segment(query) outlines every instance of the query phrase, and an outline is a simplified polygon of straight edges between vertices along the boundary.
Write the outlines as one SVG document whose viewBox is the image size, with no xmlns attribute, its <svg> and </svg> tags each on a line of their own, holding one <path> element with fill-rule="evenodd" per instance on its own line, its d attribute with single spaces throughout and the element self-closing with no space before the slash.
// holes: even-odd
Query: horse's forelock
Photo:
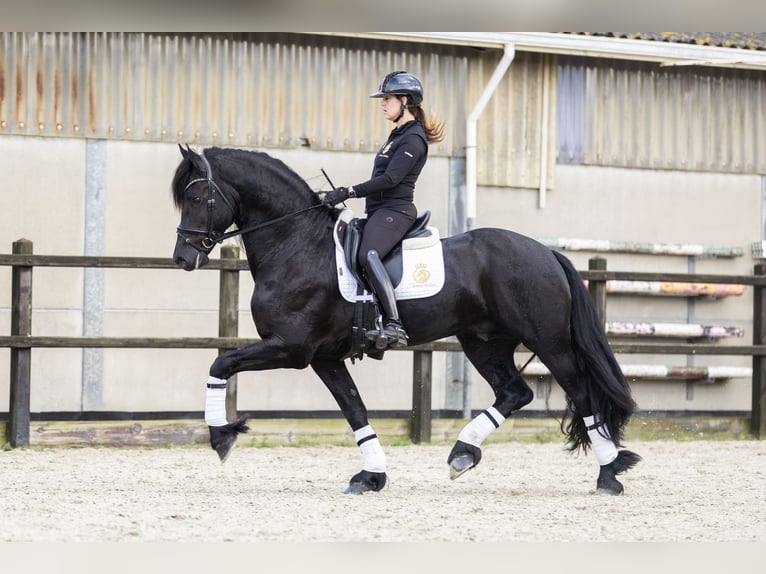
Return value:
<svg viewBox="0 0 766 574">
<path fill-rule="evenodd" d="M 180 210 L 183 205 L 183 192 L 191 172 L 192 164 L 188 157 L 185 156 L 177 168 L 171 186 L 171 192 L 175 206 Z"/>
</svg>

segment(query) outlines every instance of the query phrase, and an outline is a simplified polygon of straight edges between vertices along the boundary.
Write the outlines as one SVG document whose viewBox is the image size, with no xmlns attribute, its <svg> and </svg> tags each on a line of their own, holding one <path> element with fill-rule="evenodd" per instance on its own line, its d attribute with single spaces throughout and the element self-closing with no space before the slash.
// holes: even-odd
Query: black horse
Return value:
<svg viewBox="0 0 766 574">
<path fill-rule="evenodd" d="M 309 185 L 282 162 L 262 152 L 211 148 L 199 154 L 186 147 L 172 183 L 173 200 L 182 213 L 173 261 L 188 271 L 204 265 L 215 244 L 235 234 L 241 235 L 255 286 L 250 307 L 261 341 L 220 355 L 210 367 L 206 411 L 212 446 L 224 462 L 239 433 L 248 430 L 242 419 L 232 423 L 221 417 L 221 392 L 228 378 L 241 371 L 311 367 L 333 395 L 355 435 L 365 460 L 363 470 L 351 478 L 346 492 L 357 493 L 382 490 L 386 482 L 385 456 L 368 420 L 367 411 L 345 362 L 351 348 L 355 306 L 339 295 L 333 231 L 340 210 L 324 206 Z M 566 393 L 568 405 L 562 423 L 570 451 L 593 449 L 600 466 L 596 491 L 620 495 L 624 486 L 614 477 L 635 465 L 641 457 L 620 447 L 624 428 L 635 408 L 630 389 L 612 353 L 583 282 L 569 260 L 532 239 L 505 229 L 480 228 L 441 240 L 446 281 L 436 296 L 400 301 L 400 313 L 412 346 L 455 335 L 469 360 L 494 390 L 495 403 L 470 421 L 460 433 L 447 461 L 453 480 L 480 462 L 482 441 L 509 416 L 529 403 L 534 395 L 514 363 L 514 352 L 522 344 L 540 358 Z M 234 224 L 238 230 L 224 233 Z"/>
</svg>

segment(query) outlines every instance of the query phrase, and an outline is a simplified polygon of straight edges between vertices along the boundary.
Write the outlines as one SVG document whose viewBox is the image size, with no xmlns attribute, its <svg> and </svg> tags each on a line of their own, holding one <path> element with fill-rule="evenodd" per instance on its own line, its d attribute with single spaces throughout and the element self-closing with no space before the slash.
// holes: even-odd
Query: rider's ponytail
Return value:
<svg viewBox="0 0 766 574">
<path fill-rule="evenodd" d="M 420 105 L 409 108 L 416 120 L 421 123 L 426 134 L 427 140 L 429 144 L 441 142 L 444 138 L 444 121 L 440 122 L 434 115 L 427 119 L 423 109 Z"/>
</svg>

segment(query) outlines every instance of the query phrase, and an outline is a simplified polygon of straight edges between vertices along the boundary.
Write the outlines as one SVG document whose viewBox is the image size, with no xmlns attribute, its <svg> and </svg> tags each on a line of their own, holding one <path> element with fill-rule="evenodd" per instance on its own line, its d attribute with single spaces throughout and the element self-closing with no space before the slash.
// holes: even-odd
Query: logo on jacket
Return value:
<svg viewBox="0 0 766 574">
<path fill-rule="evenodd" d="M 388 153 L 390 149 L 392 144 L 389 141 L 380 152 L 379 155 L 383 156 L 384 157 L 388 157 L 387 154 Z"/>
</svg>

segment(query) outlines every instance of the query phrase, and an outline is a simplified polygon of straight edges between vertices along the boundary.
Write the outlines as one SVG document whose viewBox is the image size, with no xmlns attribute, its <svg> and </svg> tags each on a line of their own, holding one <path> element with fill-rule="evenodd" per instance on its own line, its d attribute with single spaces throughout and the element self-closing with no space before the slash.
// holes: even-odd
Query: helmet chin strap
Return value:
<svg viewBox="0 0 766 574">
<path fill-rule="evenodd" d="M 400 103 L 400 112 L 398 116 L 393 120 L 391 121 L 396 124 L 403 116 L 407 107 L 403 102 L 401 96 L 397 96 Z"/>
</svg>

